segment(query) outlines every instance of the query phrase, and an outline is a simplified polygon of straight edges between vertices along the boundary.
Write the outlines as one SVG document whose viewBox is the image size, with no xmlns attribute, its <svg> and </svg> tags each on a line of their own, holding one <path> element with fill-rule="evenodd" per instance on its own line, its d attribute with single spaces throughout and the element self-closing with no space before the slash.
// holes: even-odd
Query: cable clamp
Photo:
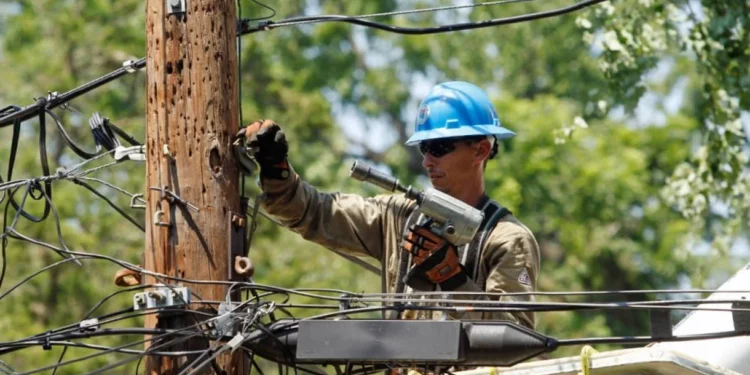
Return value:
<svg viewBox="0 0 750 375">
<path fill-rule="evenodd" d="M 134 310 L 139 310 L 159 308 L 176 307 L 184 306 L 190 304 L 190 290 L 185 287 L 178 287 L 166 286 L 162 284 L 157 284 L 154 290 L 135 294 L 133 298 L 133 304 Z"/>
<path fill-rule="evenodd" d="M 224 302 L 219 305 L 218 313 L 220 314 L 214 319 L 213 329 L 210 331 L 210 335 L 218 339 L 227 336 L 231 336 L 235 334 L 235 323 L 232 316 L 233 312 L 238 306 L 238 304 Z"/>
<path fill-rule="evenodd" d="M 244 342 L 245 338 L 242 334 L 238 333 L 229 341 L 226 345 L 232 349 L 232 352 Z"/>
<path fill-rule="evenodd" d="M 88 332 L 95 331 L 99 328 L 99 319 L 97 318 L 93 318 L 91 319 L 83 320 L 79 325 L 79 329 L 81 332 L 90 331 Z"/>
<path fill-rule="evenodd" d="M 114 156 L 115 160 L 119 162 L 125 160 L 142 161 L 146 160 L 146 145 L 140 145 L 138 146 L 126 147 L 120 146 L 116 147 Z"/>
<path fill-rule="evenodd" d="M 129 73 L 134 73 L 138 70 L 137 69 L 133 67 L 137 61 L 138 60 L 130 59 L 132 60 L 128 60 L 124 61 L 122 65 L 126 72 Z"/>
<path fill-rule="evenodd" d="M 46 101 L 49 102 L 55 99 L 59 96 L 59 93 L 56 91 L 48 91 L 48 95 L 47 96 Z"/>
</svg>

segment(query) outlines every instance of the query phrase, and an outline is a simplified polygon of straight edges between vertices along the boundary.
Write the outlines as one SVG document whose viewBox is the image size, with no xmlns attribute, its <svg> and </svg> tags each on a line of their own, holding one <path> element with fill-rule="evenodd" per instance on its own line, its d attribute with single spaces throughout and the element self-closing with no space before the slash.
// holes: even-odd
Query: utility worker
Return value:
<svg viewBox="0 0 750 375">
<path fill-rule="evenodd" d="M 430 231 L 425 218 L 415 210 L 416 204 L 402 195 L 384 195 L 368 198 L 353 194 L 320 192 L 300 178 L 287 161 L 288 143 L 280 126 L 271 120 L 258 121 L 240 131 L 248 146 L 256 148 L 255 157 L 260 166 L 260 183 L 265 196 L 262 207 L 282 223 L 308 240 L 349 254 L 374 257 L 381 262 L 384 293 L 408 293 L 414 290 L 425 291 L 510 293 L 535 291 L 540 261 L 538 245 L 532 233 L 506 209 L 485 194 L 484 173 L 487 161 L 496 155 L 498 147 L 497 140 L 513 137 L 513 132 L 501 126 L 493 105 L 483 90 L 468 82 L 449 82 L 435 86 L 420 105 L 413 135 L 405 144 L 418 147 L 423 155 L 423 164 L 434 188 L 483 211 L 484 220 L 473 241 L 458 248 Z M 511 320 L 533 329 L 534 317 L 532 312 L 466 312 L 461 314 L 451 313 L 452 318 L 471 319 Z M 489 296 L 479 293 L 454 297 L 471 300 L 534 301 L 532 296 Z M 400 317 L 390 313 L 390 318 L 435 318 L 432 311 L 405 311 Z"/>
</svg>

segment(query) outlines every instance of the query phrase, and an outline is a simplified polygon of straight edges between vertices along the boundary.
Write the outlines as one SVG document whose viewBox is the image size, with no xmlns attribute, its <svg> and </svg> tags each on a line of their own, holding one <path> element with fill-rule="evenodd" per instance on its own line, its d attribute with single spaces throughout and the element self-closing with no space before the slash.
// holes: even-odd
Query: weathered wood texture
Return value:
<svg viewBox="0 0 750 375">
<path fill-rule="evenodd" d="M 165 0 L 146 0 L 147 52 L 147 174 L 146 178 L 147 216 L 146 247 L 144 265 L 146 269 L 186 279 L 227 281 L 229 241 L 227 221 L 229 212 L 239 212 L 238 171 L 232 157 L 230 146 L 233 135 L 238 131 L 236 29 L 235 0 L 187 0 L 187 12 L 185 16 L 168 15 Z M 150 357 L 146 362 L 148 374 L 174 374 L 195 358 Z M 196 325 L 195 317 L 185 315 L 176 317 L 148 317 L 146 327 L 186 327 Z M 221 356 L 216 363 L 228 374 L 247 374 L 247 364 L 239 350 L 234 356 Z M 184 284 L 204 300 L 223 300 L 227 289 L 224 285 Z M 166 188 L 196 207 L 200 212 L 194 211 L 175 201 L 170 202 L 162 193 L 154 189 Z M 209 345 L 206 339 L 198 338 L 187 343 L 168 348 L 174 350 L 204 348 Z M 216 308 L 194 304 L 191 308 L 204 310 Z M 201 373 L 214 373 L 214 366 L 208 365 Z M 168 281 L 147 277 L 147 283 Z M 155 220 L 166 222 L 168 226 L 158 226 Z M 154 217 L 158 210 L 164 213 L 161 217 Z"/>
</svg>

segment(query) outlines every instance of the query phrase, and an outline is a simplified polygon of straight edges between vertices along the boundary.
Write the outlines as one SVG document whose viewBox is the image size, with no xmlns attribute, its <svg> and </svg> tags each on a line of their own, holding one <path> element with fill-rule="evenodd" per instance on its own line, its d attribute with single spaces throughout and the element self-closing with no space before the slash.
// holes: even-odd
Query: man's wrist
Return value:
<svg viewBox="0 0 750 375">
<path fill-rule="evenodd" d="M 438 284 L 441 291 L 452 291 L 457 289 L 471 279 L 467 275 L 462 266 L 462 271 L 451 277 Z"/>
</svg>

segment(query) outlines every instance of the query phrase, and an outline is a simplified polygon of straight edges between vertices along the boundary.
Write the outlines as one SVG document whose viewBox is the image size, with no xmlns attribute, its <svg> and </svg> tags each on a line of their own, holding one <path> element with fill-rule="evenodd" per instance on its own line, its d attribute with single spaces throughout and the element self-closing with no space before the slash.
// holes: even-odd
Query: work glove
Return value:
<svg viewBox="0 0 750 375">
<path fill-rule="evenodd" d="M 430 230 L 430 222 L 426 224 L 411 226 L 405 238 L 403 249 L 412 256 L 412 265 L 404 280 L 405 283 L 415 290 L 425 291 L 434 290 L 435 284 L 440 285 L 440 290 L 449 291 L 457 288 L 468 280 L 468 276 L 459 260 L 457 250 L 455 246 Z"/>
<path fill-rule="evenodd" d="M 242 138 L 244 135 L 246 146 L 251 152 L 261 168 L 261 176 L 274 179 L 285 179 L 289 177 L 289 165 L 287 161 L 288 151 L 288 144 L 283 131 L 280 126 L 272 120 L 266 120 L 262 121 L 257 121 L 240 130 L 237 136 Z"/>
</svg>

